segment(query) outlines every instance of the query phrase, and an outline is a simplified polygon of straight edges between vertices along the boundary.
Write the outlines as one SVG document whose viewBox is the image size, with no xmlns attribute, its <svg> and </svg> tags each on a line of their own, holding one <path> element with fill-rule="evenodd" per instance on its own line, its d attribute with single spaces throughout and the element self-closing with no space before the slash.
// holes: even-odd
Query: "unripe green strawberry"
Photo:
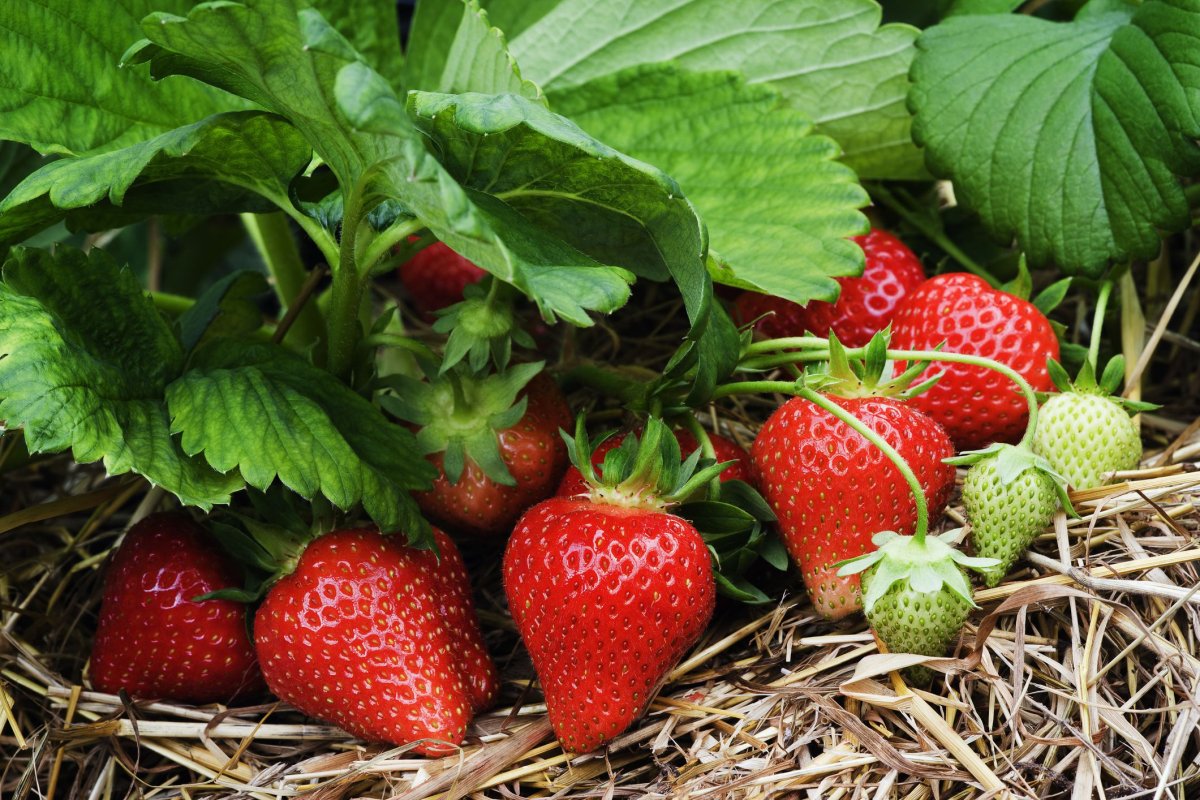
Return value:
<svg viewBox="0 0 1200 800">
<path fill-rule="evenodd" d="M 995 559 L 968 557 L 954 546 L 962 530 L 952 530 L 937 536 L 901 536 L 888 530 L 877 534 L 873 541 L 879 549 L 842 563 L 838 575 L 862 574 L 864 612 L 875 633 L 890 652 L 944 656 L 961 630 L 969 612 L 975 605 L 964 568 L 980 570 L 996 566 Z M 916 668 L 909 671 L 910 679 L 926 682 L 930 675 L 928 670 Z"/>
<path fill-rule="evenodd" d="M 1141 460 L 1142 446 L 1139 432 L 1128 412 L 1110 397 L 1088 392 L 1069 392 L 1052 396 L 1041 408 L 1033 442 L 1034 447 L 1076 490 L 1102 485 L 1110 472 L 1136 468 Z"/>
<path fill-rule="evenodd" d="M 963 484 L 962 496 L 972 528 L 972 539 L 977 556 L 998 559 L 998 566 L 981 570 L 987 587 L 995 586 L 1005 577 L 1011 566 L 1026 550 L 1034 539 L 1047 525 L 1057 508 L 1061 489 L 1054 477 L 1034 464 L 1035 456 L 1027 450 L 1006 446 L 1008 450 L 1019 450 L 1028 455 L 1029 465 L 1015 475 L 1009 474 L 999 457 L 989 457 L 979 461 L 968 471 Z"/>
<path fill-rule="evenodd" d="M 917 591 L 908 581 L 896 581 L 873 605 L 866 615 L 873 630 L 892 652 L 897 652 L 939 656 L 948 651 L 961 631 L 973 605 L 943 584 L 937 590 L 930 592 Z M 881 567 L 876 564 L 863 575 L 863 584 L 869 590 Z M 928 670 L 917 668 L 909 675 L 926 683 L 931 676 Z"/>
</svg>

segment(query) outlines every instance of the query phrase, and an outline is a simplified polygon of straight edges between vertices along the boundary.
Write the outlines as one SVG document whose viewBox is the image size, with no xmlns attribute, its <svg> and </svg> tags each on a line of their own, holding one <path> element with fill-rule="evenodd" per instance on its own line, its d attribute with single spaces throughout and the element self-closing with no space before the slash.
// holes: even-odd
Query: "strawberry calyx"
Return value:
<svg viewBox="0 0 1200 800">
<path fill-rule="evenodd" d="M 640 436 L 635 432 L 627 433 L 620 445 L 608 451 L 598 469 L 592 465 L 591 455 L 594 448 L 616 432 L 611 431 L 589 440 L 586 429 L 586 417 L 579 415 L 574 436 L 562 431 L 569 458 L 590 487 L 588 497 L 593 503 L 656 511 L 663 511 L 686 501 L 696 495 L 734 461 L 715 463 L 702 458 L 702 447 L 682 460 L 679 444 L 667 425 L 658 417 L 650 416 Z"/>
<path fill-rule="evenodd" d="M 1072 380 L 1064 367 L 1057 361 L 1052 359 L 1047 362 L 1048 372 L 1055 387 L 1062 393 L 1089 394 L 1105 398 L 1119 406 L 1131 415 L 1160 408 L 1156 404 L 1124 398 L 1117 393 L 1125 374 L 1125 360 L 1123 355 L 1117 354 L 1108 361 L 1098 380 L 1091 359 L 1084 361 L 1076 378 Z M 1053 393 L 1038 392 L 1038 400 L 1043 402 L 1052 397 Z"/>
<path fill-rule="evenodd" d="M 908 399 L 930 388 L 941 376 L 937 375 L 915 386 L 911 385 L 926 369 L 926 365 L 918 362 L 911 363 L 904 371 L 894 375 L 898 363 L 888 358 L 888 347 L 891 333 L 890 326 L 873 336 L 866 346 L 852 356 L 832 332 L 829 336 L 828 361 L 809 366 L 807 383 L 825 394 L 848 398 L 885 397 Z"/>
<path fill-rule="evenodd" d="M 1053 481 L 1064 511 L 1073 516 L 1077 516 L 1067 492 L 1067 479 L 1055 470 L 1047 459 L 1034 451 L 1026 444 L 1013 445 L 1002 443 L 996 443 L 986 448 L 972 451 L 966 451 L 952 458 L 945 459 L 944 463 L 956 466 L 968 466 L 973 467 L 985 461 L 990 461 L 996 470 L 998 477 L 1006 485 L 1015 480 L 1028 470 L 1036 470 L 1048 476 Z"/>
<path fill-rule="evenodd" d="M 490 479 L 501 485 L 512 486 L 517 484 L 500 453 L 499 433 L 514 426 L 524 417 L 528 401 L 520 393 L 542 369 L 545 362 L 522 363 L 482 377 L 460 367 L 443 372 L 432 362 L 422 361 L 427 377 L 427 381 L 419 381 L 403 375 L 388 376 L 388 385 L 395 392 L 381 397 L 381 405 L 390 413 L 418 427 L 416 438 L 419 449 L 425 455 L 442 452 L 444 472 L 451 484 L 457 484 L 463 474 L 468 457 Z"/>
<path fill-rule="evenodd" d="M 892 531 L 882 531 L 871 538 L 877 550 L 839 563 L 838 575 L 847 576 L 863 573 L 863 611 L 869 615 L 877 602 L 898 582 L 905 581 L 913 591 L 934 595 L 945 588 L 972 607 L 976 607 L 965 569 L 980 571 L 998 565 L 998 559 L 970 557 L 954 546 L 960 541 L 964 531 L 960 528 L 918 539 L 913 536 L 904 536 Z"/>
<path fill-rule="evenodd" d="M 435 312 L 438 318 L 433 325 L 433 331 L 448 335 L 439 372 L 445 374 L 465 359 L 472 372 L 479 373 L 484 371 L 490 358 L 501 372 L 507 367 L 511 359 L 513 345 L 532 350 L 536 345 L 530 335 L 522 326 L 514 307 L 515 289 L 497 278 L 489 276 L 482 281 L 465 287 L 463 293 L 465 300 Z"/>
</svg>

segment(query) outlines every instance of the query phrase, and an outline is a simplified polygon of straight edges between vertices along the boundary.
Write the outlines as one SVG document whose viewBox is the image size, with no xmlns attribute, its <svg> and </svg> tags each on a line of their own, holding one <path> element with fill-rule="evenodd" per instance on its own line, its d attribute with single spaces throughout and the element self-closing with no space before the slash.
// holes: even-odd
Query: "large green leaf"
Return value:
<svg viewBox="0 0 1200 800">
<path fill-rule="evenodd" d="M 78 158 L 54 160 L 24 180 L 0 204 L 0 245 L 20 241 L 64 217 L 86 227 L 88 219 L 98 219 L 102 226 L 110 220 L 104 211 L 121 211 L 131 221 L 141 216 L 166 213 L 183 214 L 270 210 L 274 205 L 287 206 L 289 184 L 311 160 L 311 149 L 293 126 L 275 115 L 252 111 L 221 114 L 120 149 Z"/>
<path fill-rule="evenodd" d="M 188 0 L 6 0 L 0 3 L 0 138 L 24 142 L 43 152 L 81 155 L 121 148 L 221 112 L 248 108 L 248 103 L 218 90 L 181 77 L 156 84 L 143 68 L 119 68 L 120 56 L 140 35 L 140 20 L 154 10 L 187 10 L 193 3 Z"/>
<path fill-rule="evenodd" d="M 725 0 L 565 0 L 511 40 L 510 48 L 526 75 L 549 92 L 614 73 L 633 66 L 669 60 L 694 71 L 731 70 L 743 72 L 751 83 L 771 82 L 780 89 L 791 104 L 814 120 L 819 131 L 836 139 L 846 153 L 845 161 L 865 178 L 915 178 L 924 175 L 919 155 L 909 139 L 910 117 L 904 106 L 916 29 L 901 25 L 879 25 L 881 12 L 875 0 L 745 0 L 734 5 Z"/>
<path fill-rule="evenodd" d="M 522 78 L 518 66 L 509 54 L 504 34 L 497 28 L 492 27 L 486 14 L 475 0 L 458 3 L 442 1 L 434 4 L 422 3 L 418 8 L 411 37 L 405 88 L 450 93 L 474 92 L 519 94 L 532 99 L 540 99 L 541 93 L 536 85 Z"/>
<path fill-rule="evenodd" d="M 484 4 L 493 23 L 504 31 L 505 35 L 512 38 L 518 35 L 552 10 L 561 0 L 484 0 Z M 420 5 L 438 4 L 442 0 L 421 0 Z"/>
<path fill-rule="evenodd" d="M 1161 234 L 1186 229 L 1191 218 L 1180 178 L 1200 173 L 1200 0 L 1148 0 L 1138 7 L 1108 2 L 1086 8 L 1073 23 L 1057 23 L 1024 16 L 955 17 L 927 31 L 920 39 L 911 102 L 916 114 L 914 134 L 925 149 L 930 170 L 953 179 L 959 201 L 978 212 L 990 231 L 1005 240 L 1015 239 L 1034 265 L 1052 262 L 1067 271 L 1098 277 L 1112 263 L 1155 256 Z"/>
<path fill-rule="evenodd" d="M 640 159 L 655 164 L 677 179 L 708 225 L 713 255 L 725 266 L 714 276 L 721 282 L 765 292 L 803 303 L 811 299 L 834 300 L 839 287 L 832 277 L 862 273 L 863 252 L 846 238 L 867 231 L 867 219 L 856 210 L 869 201 L 851 170 L 835 161 L 839 148 L 829 137 L 811 134 L 812 125 L 803 115 L 781 102 L 777 91 L 768 86 L 747 86 L 735 72 L 692 73 L 667 65 L 646 65 L 550 94 L 551 105 L 596 137 Z"/>
<path fill-rule="evenodd" d="M 151 14 L 143 22 L 143 32 L 148 39 L 130 50 L 126 59 L 132 63 L 148 61 L 155 76 L 189 75 L 250 100 L 292 121 L 336 175 L 343 188 L 353 187 L 367 166 L 386 156 L 386 144 L 379 138 L 356 133 L 337 112 L 333 91 L 337 73 L 347 64 L 361 61 L 361 54 L 315 9 L 303 6 L 303 0 L 248 0 L 244 3 L 228 2 L 204 3 L 193 8 L 186 17 L 164 13 Z"/>
<path fill-rule="evenodd" d="M 396 86 L 400 86 L 404 69 L 404 61 L 400 39 L 399 22 L 395 0 L 308 0 L 343 35 L 374 69 Z"/>
<path fill-rule="evenodd" d="M 183 502 L 207 508 L 228 501 L 231 493 L 242 486 L 238 473 L 222 474 L 209 468 L 202 460 L 188 457 L 171 437 L 163 392 L 184 365 L 182 348 L 132 274 L 98 249 L 86 255 L 75 249 L 60 249 L 55 257 L 45 251 L 16 249 L 6 264 L 0 290 L 0 411 L 8 428 L 22 428 L 30 452 L 57 452 L 69 449 L 79 463 L 102 461 L 110 475 L 134 472 L 176 494 Z"/>
<path fill-rule="evenodd" d="M 173 432 L 182 434 L 182 448 L 191 455 L 199 455 L 219 472 L 238 470 L 250 486 L 266 491 L 276 480 L 307 499 L 321 494 L 343 510 L 361 502 L 366 512 L 386 531 L 402 529 L 411 536 L 429 532 L 408 490 L 428 488 L 436 472 L 421 456 L 411 432 L 388 421 L 380 411 L 324 370 L 280 347 L 218 339 L 197 350 L 190 370 L 166 389 Z"/>
</svg>

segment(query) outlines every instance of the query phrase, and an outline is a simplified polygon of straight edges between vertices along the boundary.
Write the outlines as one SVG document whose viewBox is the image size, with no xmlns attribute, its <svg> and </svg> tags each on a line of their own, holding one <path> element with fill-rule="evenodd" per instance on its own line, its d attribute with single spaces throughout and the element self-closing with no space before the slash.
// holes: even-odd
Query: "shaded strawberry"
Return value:
<svg viewBox="0 0 1200 800">
<path fill-rule="evenodd" d="M 436 523 L 456 533 L 496 536 L 507 534 L 521 514 L 533 504 L 553 494 L 567 466 L 567 452 L 558 431 L 572 425 L 570 409 L 561 391 L 538 363 L 516 365 L 503 372 L 480 379 L 457 369 L 423 383 L 400 376 L 391 376 L 398 392 L 382 399 L 385 409 L 418 426 L 417 441 L 439 473 L 430 490 L 413 494 L 424 514 Z"/>
<path fill-rule="evenodd" d="M 812 301 L 805 307 L 787 300 L 753 292 L 744 292 L 735 299 L 737 322 L 743 325 L 754 322 L 756 332 L 766 338 L 798 337 L 810 333 L 821 338 L 833 333 L 846 345 L 852 347 L 865 346 L 874 334 L 887 328 L 900 301 L 925 280 L 925 273 L 918 258 L 896 237 L 882 229 L 873 229 L 867 235 L 854 237 L 865 253 L 865 267 L 861 277 L 839 278 L 840 293 L 836 303 Z"/>
<path fill-rule="evenodd" d="M 460 255 L 441 242 L 433 242 L 399 267 L 398 273 L 402 284 L 411 298 L 414 307 L 428 319 L 432 319 L 433 313 L 462 301 L 466 287 L 482 280 L 488 274 L 468 259 Z"/>
<path fill-rule="evenodd" d="M 1051 385 L 1046 360 L 1059 357 L 1059 342 L 1049 321 L 1036 305 L 1007 292 L 995 290 L 979 277 L 960 272 L 932 277 L 902 300 L 893 317 L 892 347 L 896 349 L 934 350 L 940 346 L 944 352 L 969 354 L 989 358 L 1013 368 L 1037 391 L 1047 391 Z M 942 425 L 950 435 L 958 450 L 978 449 L 995 442 L 1015 443 L 1023 436 L 1028 420 L 1028 406 L 1009 379 L 998 372 L 974 365 L 945 363 L 930 367 L 925 377 L 942 374 L 938 382 L 910 402 Z"/>
<path fill-rule="evenodd" d="M 263 682 L 247 630 L 245 605 L 231 600 L 196 598 L 243 583 L 240 573 L 203 528 L 181 512 L 150 515 L 130 529 L 118 549 L 106 574 L 101 609 L 91 656 L 90 677 L 97 690 L 112 693 L 123 690 L 133 697 L 163 699 L 195 703 L 226 702 L 262 691 Z"/>
</svg>

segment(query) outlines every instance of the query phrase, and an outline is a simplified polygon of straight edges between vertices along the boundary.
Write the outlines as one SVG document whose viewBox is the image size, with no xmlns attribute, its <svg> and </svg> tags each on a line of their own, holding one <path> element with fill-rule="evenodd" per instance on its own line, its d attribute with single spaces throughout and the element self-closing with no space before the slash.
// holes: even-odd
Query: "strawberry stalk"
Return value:
<svg viewBox="0 0 1200 800">
<path fill-rule="evenodd" d="M 757 342 L 748 346 L 747 355 L 752 357 L 744 360 L 741 367 L 751 369 L 763 369 L 794 363 L 828 361 L 830 357 L 829 340 L 815 337 L 791 337 Z M 1017 385 L 1026 400 L 1029 415 L 1027 427 L 1020 444 L 1029 445 L 1036 428 L 1038 405 L 1036 393 L 1027 381 L 1009 366 L 988 358 L 968 354 L 887 349 L 886 358 L 896 361 L 940 362 L 966 364 L 996 371 Z M 772 392 L 793 393 L 794 383 L 782 381 L 751 381 L 726 384 L 716 388 L 714 399 L 735 394 Z M 848 348 L 845 352 L 849 358 L 863 358 L 868 348 Z M 803 348 L 801 352 L 779 353 L 775 351 Z"/>
<path fill-rule="evenodd" d="M 1101 336 L 1107 306 L 1114 284 L 1112 280 L 1103 280 L 1099 287 L 1089 344 L 1088 361 L 1094 370 L 1099 371 L 1099 353 Z"/>
</svg>

